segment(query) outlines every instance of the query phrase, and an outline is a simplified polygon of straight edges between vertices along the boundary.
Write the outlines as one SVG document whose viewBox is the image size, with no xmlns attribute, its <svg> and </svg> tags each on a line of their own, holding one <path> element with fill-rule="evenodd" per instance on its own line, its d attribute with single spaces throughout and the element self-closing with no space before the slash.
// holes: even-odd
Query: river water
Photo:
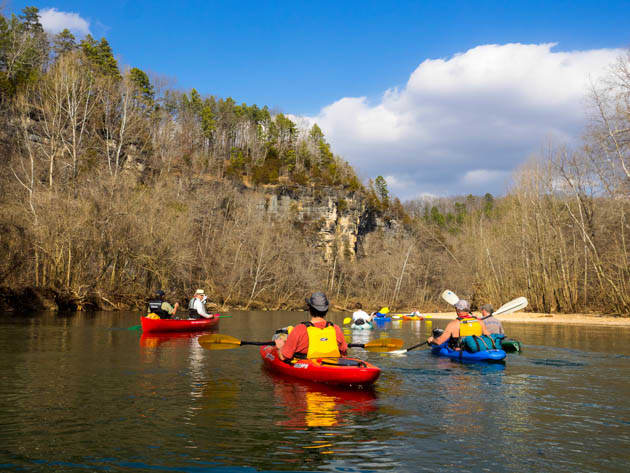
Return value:
<svg viewBox="0 0 630 473">
<path fill-rule="evenodd" d="M 355 349 L 352 353 L 381 367 L 383 372 L 373 389 L 347 391 L 280 378 L 263 370 L 257 347 L 248 346 L 226 351 L 206 351 L 197 344 L 198 334 L 149 337 L 127 328 L 139 323 L 137 313 L 101 313 L 64 315 L 42 314 L 30 316 L 0 315 L 0 471 L 151 471 L 194 472 L 311 471 L 366 472 L 466 471 L 513 472 L 627 472 L 630 458 L 630 328 L 505 324 L 508 334 L 524 343 L 523 354 L 509 354 L 506 364 L 462 364 L 430 355 L 424 348 L 396 357 Z M 221 319 L 219 331 L 246 340 L 268 340 L 274 329 L 307 318 L 304 312 L 232 312 L 233 317 Z M 432 328 L 444 327 L 447 321 L 390 323 L 371 332 L 346 332 L 358 344 L 380 336 L 401 337 L 407 346 L 427 338 Z M 331 319 L 341 324 L 342 314 L 332 314 Z"/>
</svg>

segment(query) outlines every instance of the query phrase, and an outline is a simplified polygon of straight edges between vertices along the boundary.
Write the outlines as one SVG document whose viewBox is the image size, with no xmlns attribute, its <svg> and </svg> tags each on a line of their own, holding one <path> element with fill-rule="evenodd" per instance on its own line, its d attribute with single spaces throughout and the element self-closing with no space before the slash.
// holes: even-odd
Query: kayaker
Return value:
<svg viewBox="0 0 630 473">
<path fill-rule="evenodd" d="M 154 313 L 162 319 L 168 319 L 175 315 L 179 305 L 177 301 L 173 307 L 169 302 L 164 300 L 165 292 L 159 289 L 156 293 L 156 298 L 149 300 L 148 305 L 148 313 Z"/>
<path fill-rule="evenodd" d="M 314 292 L 306 301 L 311 317 L 310 321 L 297 324 L 288 335 L 286 340 L 282 337 L 276 339 L 275 343 L 281 360 L 290 360 L 295 357 L 302 358 L 339 357 L 346 354 L 348 346 L 342 331 L 339 326 L 330 322 L 325 319 L 330 304 L 325 294 L 321 292 Z"/>
<path fill-rule="evenodd" d="M 215 316 L 207 313 L 205 305 L 207 298 L 203 289 L 197 289 L 195 294 L 189 303 L 189 318 L 197 319 L 204 318 L 212 318 Z"/>
<path fill-rule="evenodd" d="M 442 334 L 436 338 L 432 336 L 427 339 L 428 344 L 440 345 L 448 341 L 451 348 L 460 349 L 460 338 L 474 335 L 478 336 L 490 334 L 483 321 L 476 319 L 470 311 L 470 304 L 465 300 L 459 300 L 455 305 L 457 318 L 449 323 Z"/>
<path fill-rule="evenodd" d="M 359 301 L 354 308 L 358 309 L 352 314 L 352 320 L 354 325 L 363 325 L 372 321 L 374 317 L 362 310 L 362 305 Z"/>
<path fill-rule="evenodd" d="M 490 333 L 491 334 L 505 334 L 502 324 L 500 320 L 494 316 L 493 317 L 494 310 L 491 304 L 484 304 L 481 308 L 482 319 L 481 319 Z"/>
</svg>

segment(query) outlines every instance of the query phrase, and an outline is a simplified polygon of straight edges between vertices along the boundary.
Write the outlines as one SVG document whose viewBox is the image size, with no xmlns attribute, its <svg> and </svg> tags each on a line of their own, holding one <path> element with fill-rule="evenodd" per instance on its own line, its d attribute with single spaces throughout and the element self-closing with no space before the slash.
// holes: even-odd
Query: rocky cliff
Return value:
<svg viewBox="0 0 630 473">
<path fill-rule="evenodd" d="M 331 262 L 336 256 L 354 259 L 360 251 L 362 238 L 367 234 L 378 229 L 397 228 L 397 222 L 383 219 L 375 210 L 370 208 L 364 196 L 359 193 L 347 193 L 342 190 L 333 188 L 318 188 L 287 186 L 267 186 L 264 190 L 259 204 L 259 208 L 274 215 L 287 216 L 296 223 L 312 225 L 317 233 L 317 245 L 322 248 L 324 259 Z"/>
</svg>

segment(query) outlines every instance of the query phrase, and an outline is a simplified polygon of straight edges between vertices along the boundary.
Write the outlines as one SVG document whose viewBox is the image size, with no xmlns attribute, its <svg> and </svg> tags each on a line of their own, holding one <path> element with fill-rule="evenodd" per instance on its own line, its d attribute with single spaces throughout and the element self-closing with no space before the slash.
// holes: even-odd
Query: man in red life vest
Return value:
<svg viewBox="0 0 630 473">
<path fill-rule="evenodd" d="M 459 349 L 459 342 L 461 337 L 474 335 L 478 336 L 490 334 L 483 321 L 477 319 L 471 314 L 469 303 L 465 300 L 459 300 L 455 305 L 457 316 L 456 320 L 449 322 L 444 331 L 439 337 L 435 338 L 432 336 L 426 341 L 430 344 L 440 345 L 449 340 L 449 346 Z"/>
<path fill-rule="evenodd" d="M 308 358 L 333 357 L 339 357 L 346 354 L 348 346 L 342 331 L 339 326 L 333 324 L 325 319 L 329 306 L 328 300 L 324 293 L 315 291 L 306 301 L 311 317 L 310 321 L 301 323 L 295 326 L 286 339 L 279 337 L 275 341 L 279 356 L 281 360 L 290 360 L 296 355 Z"/>
</svg>

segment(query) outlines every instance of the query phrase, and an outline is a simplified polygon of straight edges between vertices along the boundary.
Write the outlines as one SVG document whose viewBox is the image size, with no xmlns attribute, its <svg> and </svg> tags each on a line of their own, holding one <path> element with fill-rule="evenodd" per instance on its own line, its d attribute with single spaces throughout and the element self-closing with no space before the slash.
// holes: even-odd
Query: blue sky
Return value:
<svg viewBox="0 0 630 473">
<path fill-rule="evenodd" d="M 383 100 L 388 91 L 408 92 L 410 78 L 425 60 L 452 59 L 484 45 L 540 45 L 555 43 L 547 53 L 595 51 L 613 51 L 630 46 L 630 32 L 627 27 L 630 10 L 629 1 L 587 2 L 496 1 L 373 2 L 369 1 L 270 2 L 156 1 L 23 1 L 9 0 L 6 11 L 17 12 L 27 5 L 75 13 L 89 22 L 89 30 L 96 38 L 107 37 L 121 63 L 178 79 L 175 86 L 185 90 L 195 87 L 200 93 L 234 97 L 237 101 L 274 107 L 279 111 L 326 122 L 323 111 L 346 98 L 363 98 L 363 112 L 377 112 L 380 106 L 389 106 Z M 357 167 L 367 177 L 376 173 L 387 175 L 386 162 L 401 162 L 389 179 L 395 192 L 404 197 L 422 194 L 423 190 L 395 188 L 411 173 L 416 181 L 421 182 L 419 170 L 436 167 L 436 155 L 409 141 L 390 155 L 365 155 L 374 146 L 363 142 L 361 156 L 337 132 L 324 128 L 336 150 Z M 508 143 L 497 144 L 508 153 L 520 153 L 509 159 L 484 162 L 475 168 L 487 150 L 474 151 L 476 144 L 470 143 L 471 154 L 460 172 L 460 183 L 465 184 L 466 173 L 482 170 L 506 173 L 514 168 L 527 152 L 523 145 L 511 151 Z M 446 182 L 434 186 L 437 176 L 450 176 L 446 168 L 425 181 L 426 193 L 440 194 Z M 580 131 L 578 123 L 555 125 L 549 115 L 551 128 L 558 128 L 563 139 Z M 485 51 L 480 60 L 493 60 L 489 51 Z M 531 140 L 532 145 L 541 141 L 540 131 Z M 489 184 L 495 192 L 501 192 L 500 183 Z M 393 135 L 382 143 L 383 153 L 391 141 Z M 427 86 L 425 82 L 420 95 L 426 100 Z M 530 54 L 522 48 L 513 59 L 519 62 L 518 54 Z M 408 158 L 418 149 L 418 159 Z M 562 110 L 554 110 L 555 116 L 562 116 Z M 354 138 L 358 140 L 362 134 L 355 131 Z M 599 68 L 599 62 L 591 61 L 593 67 Z M 510 59 L 502 55 L 509 68 Z M 339 116 L 329 124 L 343 119 Z"/>
</svg>

